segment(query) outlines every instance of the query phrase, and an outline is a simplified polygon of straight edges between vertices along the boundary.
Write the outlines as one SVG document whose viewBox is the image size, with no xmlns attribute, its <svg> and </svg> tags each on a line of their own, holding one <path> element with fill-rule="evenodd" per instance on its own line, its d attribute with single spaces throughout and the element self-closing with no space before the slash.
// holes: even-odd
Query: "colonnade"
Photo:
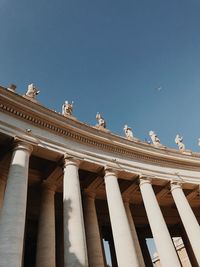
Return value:
<svg viewBox="0 0 200 267">
<path fill-rule="evenodd" d="M 105 267 L 105 258 L 99 228 L 95 203 L 95 192 L 91 193 L 86 192 L 84 203 L 82 203 L 79 176 L 79 160 L 72 158 L 64 158 L 63 192 L 64 244 L 64 267 L 84 267 L 88 266 L 93 267 Z M 14 146 L 11 162 L 6 184 L 1 181 L 0 186 L 0 203 L 3 203 L 0 215 L 0 267 L 19 267 L 23 266 L 24 235 L 27 198 L 27 187 L 28 181 L 29 159 L 33 148 L 31 145 L 19 140 Z M 106 167 L 104 181 L 110 219 L 118 265 L 120 267 L 144 267 L 145 265 L 130 209 L 128 200 L 124 200 L 120 191 L 118 180 L 118 174 L 116 170 Z M 139 179 L 139 187 L 150 226 L 162 266 L 167 267 L 171 266 L 176 267 L 181 266 L 166 224 L 161 211 L 152 186 L 152 182 L 150 178 L 142 176 Z M 44 184 L 43 188 L 39 219 L 36 258 L 36 267 L 56 267 L 55 253 L 55 218 L 54 199 L 55 189 Z M 200 252 L 199 248 L 200 232 L 200 227 L 186 198 L 179 182 L 173 181 L 171 184 L 171 192 L 178 211 L 198 264 L 200 265 Z M 83 204 L 84 204 L 84 215 L 83 212 Z"/>
</svg>

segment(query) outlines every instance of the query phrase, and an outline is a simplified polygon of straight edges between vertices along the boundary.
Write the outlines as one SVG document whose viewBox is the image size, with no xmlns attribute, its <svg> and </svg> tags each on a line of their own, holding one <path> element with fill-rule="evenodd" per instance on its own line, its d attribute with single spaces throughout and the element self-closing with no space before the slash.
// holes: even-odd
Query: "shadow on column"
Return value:
<svg viewBox="0 0 200 267">
<path fill-rule="evenodd" d="M 68 222 L 70 218 L 70 214 L 72 210 L 71 204 L 71 200 L 69 199 L 66 200 L 65 199 L 63 203 L 64 207 L 65 211 L 66 211 L 64 215 L 63 222 L 64 220 L 64 226 L 63 224 L 64 230 L 64 236 L 65 234 L 64 243 L 64 254 L 65 254 L 66 251 L 65 250 L 67 250 L 67 257 L 64 255 L 65 261 L 64 267 L 89 267 L 87 266 L 82 264 L 77 257 L 76 254 L 70 252 L 71 242 L 70 244 L 69 233 Z M 67 260 L 67 264 L 66 262 Z"/>
<path fill-rule="evenodd" d="M 24 254 L 23 265 L 21 266 L 28 267 L 35 267 L 35 261 L 37 236 L 37 222 L 29 220 L 27 220 L 27 225 L 28 231 L 26 232 L 24 246 Z"/>
<path fill-rule="evenodd" d="M 194 253 L 189 240 L 183 225 L 182 223 L 180 227 L 181 229 L 181 235 L 184 245 L 190 261 L 192 266 L 193 267 L 199 267 L 199 265 L 198 264 Z"/>
<path fill-rule="evenodd" d="M 64 240 L 63 221 L 63 194 L 56 192 L 55 197 L 55 218 L 56 236 L 56 266 L 60 267 L 64 267 Z"/>
<path fill-rule="evenodd" d="M 40 204 L 40 191 L 38 188 L 34 188 L 28 187 L 27 197 L 26 218 L 25 228 L 24 241 L 24 257 L 22 266 L 25 267 L 35 267 L 36 257 L 37 236 L 38 230 L 38 219 Z"/>
</svg>

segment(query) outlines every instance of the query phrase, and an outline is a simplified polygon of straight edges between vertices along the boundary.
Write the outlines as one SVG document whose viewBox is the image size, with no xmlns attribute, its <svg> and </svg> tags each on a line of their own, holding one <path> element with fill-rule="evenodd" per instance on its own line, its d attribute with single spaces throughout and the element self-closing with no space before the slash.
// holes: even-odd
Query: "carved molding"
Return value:
<svg viewBox="0 0 200 267">
<path fill-rule="evenodd" d="M 68 166 L 69 165 L 76 165 L 74 166 L 79 167 L 80 164 L 83 159 L 80 159 L 82 158 L 72 156 L 67 153 L 65 153 L 63 157 L 64 161 L 64 167 Z"/>
<path fill-rule="evenodd" d="M 200 171 L 200 162 L 191 162 L 191 158 L 187 163 L 187 158 L 179 158 L 179 150 L 173 158 L 165 158 L 168 154 L 155 155 L 155 148 L 152 147 L 152 156 L 150 150 L 152 145 L 148 145 L 148 146 L 147 151 L 145 155 L 145 145 L 147 148 L 147 144 L 142 144 L 142 141 L 136 142 L 141 144 L 141 146 L 144 146 L 143 151 L 140 152 L 130 148 L 124 148 L 125 143 L 111 144 L 110 140 L 98 140 L 98 132 L 93 136 L 87 135 L 87 132 L 82 130 L 81 132 L 77 132 L 69 127 L 69 123 L 65 126 L 54 121 L 52 122 L 38 113 L 32 111 L 32 113 L 28 110 L 25 111 L 21 109 L 16 104 L 10 103 L 4 99 L 4 103 L 0 102 L 0 110 L 12 116 L 30 123 L 40 128 L 45 129 L 54 133 L 61 136 L 66 137 L 71 140 L 77 142 L 90 146 L 95 147 L 98 149 L 120 155 L 130 159 L 134 159 L 139 160 L 143 162 L 153 164 L 164 167 L 170 167 L 188 170 L 192 169 Z M 200 155 L 196 153 L 192 154 L 192 158 L 200 159 Z M 56 113 L 47 109 L 48 112 L 54 113 L 54 116 L 59 116 L 64 117 Z M 89 129 L 99 131 L 90 126 Z M 25 100 L 20 95 L 21 101 Z M 37 106 L 34 102 L 30 104 Z M 124 141 L 124 137 L 120 139 Z M 125 140 L 129 142 L 134 142 L 132 141 Z M 77 128 L 80 126 L 78 124 Z M 110 133 L 105 133 L 108 135 Z M 73 123 L 77 123 L 73 121 Z M 156 151 L 157 153 L 160 151 Z"/>
</svg>

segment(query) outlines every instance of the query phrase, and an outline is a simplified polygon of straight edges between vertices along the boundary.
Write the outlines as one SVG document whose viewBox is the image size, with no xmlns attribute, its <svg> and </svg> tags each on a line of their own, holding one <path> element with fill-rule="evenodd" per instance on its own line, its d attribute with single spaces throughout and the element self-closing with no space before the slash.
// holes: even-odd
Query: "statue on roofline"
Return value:
<svg viewBox="0 0 200 267">
<path fill-rule="evenodd" d="M 200 146 L 200 138 L 198 138 L 198 146 Z"/>
<path fill-rule="evenodd" d="M 73 112 L 73 106 L 74 102 L 72 101 L 70 104 L 69 101 L 65 101 L 65 102 L 62 106 L 62 115 L 67 116 L 71 116 Z"/>
<path fill-rule="evenodd" d="M 17 86 L 14 84 L 10 84 L 10 86 L 6 89 L 12 92 L 16 92 L 16 90 Z"/>
<path fill-rule="evenodd" d="M 35 87 L 33 83 L 31 84 L 29 84 L 28 87 L 27 91 L 25 95 L 30 98 L 33 98 L 33 100 L 36 96 L 37 95 L 41 92 Z"/>
<path fill-rule="evenodd" d="M 125 125 L 124 127 L 124 131 L 127 138 L 127 139 L 132 140 L 134 139 L 132 130 L 129 126 L 128 128 L 128 125 Z"/>
<path fill-rule="evenodd" d="M 96 119 L 98 122 L 97 126 L 99 127 L 106 128 L 106 123 L 104 119 L 99 112 L 97 112 L 96 117 Z"/>
<path fill-rule="evenodd" d="M 149 135 L 151 139 L 153 144 L 157 146 L 158 146 L 162 145 L 160 144 L 160 140 L 157 135 L 154 131 L 149 131 Z"/>
<path fill-rule="evenodd" d="M 183 150 L 181 151 L 185 150 L 185 145 L 183 143 L 183 137 L 182 137 L 178 134 L 177 133 L 175 140 L 175 142 L 178 146 L 179 150 Z"/>
</svg>

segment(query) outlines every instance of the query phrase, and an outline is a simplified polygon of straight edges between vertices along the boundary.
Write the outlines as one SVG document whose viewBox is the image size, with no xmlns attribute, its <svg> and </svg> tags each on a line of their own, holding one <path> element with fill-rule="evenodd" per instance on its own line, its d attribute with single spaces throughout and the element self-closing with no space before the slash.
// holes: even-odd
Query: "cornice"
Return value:
<svg viewBox="0 0 200 267">
<path fill-rule="evenodd" d="M 192 155 L 185 155 L 178 150 L 167 148 L 156 148 L 141 141 L 131 141 L 111 133 L 102 131 L 77 120 L 67 118 L 56 112 L 36 103 L 30 101 L 15 93 L 11 92 L 0 86 L 0 111 L 18 119 L 26 122 L 40 128 L 76 142 L 108 152 L 122 156 L 126 158 L 132 159 L 157 165 L 164 167 L 172 167 L 179 168 L 190 169 L 194 167 L 200 171 L 200 153 L 192 153 Z"/>
</svg>

